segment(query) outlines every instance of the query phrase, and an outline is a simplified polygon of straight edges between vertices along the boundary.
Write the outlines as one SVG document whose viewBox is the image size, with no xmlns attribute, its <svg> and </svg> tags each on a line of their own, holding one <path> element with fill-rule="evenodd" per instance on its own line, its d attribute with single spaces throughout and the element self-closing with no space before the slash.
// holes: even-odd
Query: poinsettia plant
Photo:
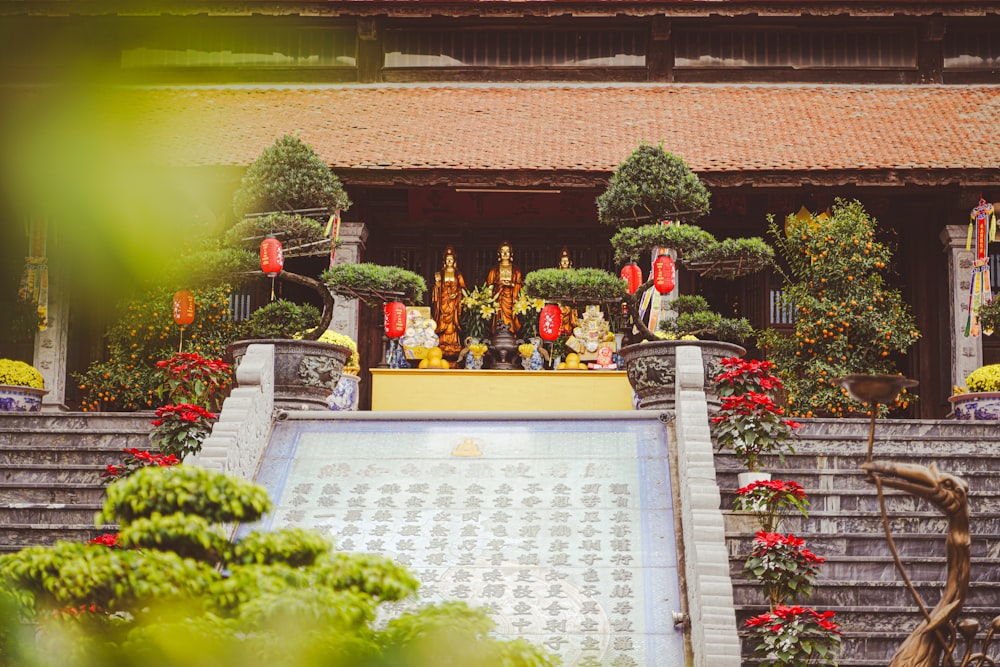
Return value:
<svg viewBox="0 0 1000 667">
<path fill-rule="evenodd" d="M 218 359 L 207 359 L 196 353 L 179 353 L 170 358 L 157 362 L 156 366 L 161 374 L 161 383 L 155 391 L 161 399 L 165 397 L 172 403 L 183 403 L 194 404 L 210 408 L 219 406 L 232 380 L 230 369 L 230 365 Z"/>
<path fill-rule="evenodd" d="M 155 427 L 150 434 L 150 438 L 155 448 L 165 454 L 171 454 L 182 460 L 186 456 L 200 451 L 202 443 L 209 433 L 217 416 L 198 405 L 183 403 L 176 405 L 168 405 L 157 409 L 156 414 L 157 418 L 150 423 Z"/>
<path fill-rule="evenodd" d="M 130 475 L 139 469 L 152 466 L 167 467 L 178 465 L 181 461 L 172 454 L 159 454 L 136 448 L 127 448 L 123 450 L 124 454 L 121 464 L 109 464 L 102 474 L 102 482 L 107 485 Z"/>
<path fill-rule="evenodd" d="M 775 366 L 772 362 L 752 359 L 747 360 L 739 357 L 722 358 L 718 363 L 722 370 L 713 378 L 718 396 L 727 396 L 738 395 L 750 392 L 772 394 L 784 389 L 781 380 L 774 372 Z"/>
<path fill-rule="evenodd" d="M 771 533 L 777 530 L 787 510 L 795 510 L 801 513 L 803 517 L 808 518 L 807 508 L 809 504 L 808 496 L 801 485 L 795 481 L 773 480 L 760 480 L 752 483 L 737 490 L 733 505 L 736 510 L 755 514 L 763 531 Z"/>
<path fill-rule="evenodd" d="M 710 421 L 711 431 L 719 449 L 730 447 L 750 472 L 759 470 L 760 456 L 775 455 L 783 462 L 785 454 L 794 454 L 794 448 L 790 441 L 800 424 L 784 417 L 783 409 L 777 406 L 773 398 L 767 394 L 750 391 L 746 393 L 721 398 L 721 408 Z"/>
<path fill-rule="evenodd" d="M 810 596 L 818 576 L 819 570 L 817 566 L 826 560 L 822 557 L 818 556 L 804 546 L 804 540 L 793 535 L 762 531 L 759 531 L 753 540 L 750 554 L 744 564 L 743 573 L 747 578 L 761 583 L 773 610 L 787 600 Z"/>
<path fill-rule="evenodd" d="M 763 667 L 805 667 L 809 665 L 837 665 L 837 656 L 841 648 L 842 640 L 838 625 L 831 620 L 835 614 L 831 611 L 820 612 L 808 607 L 779 605 L 771 611 L 748 619 L 745 624 L 749 631 L 749 637 L 754 643 L 754 655 L 761 660 L 757 664 Z"/>
</svg>

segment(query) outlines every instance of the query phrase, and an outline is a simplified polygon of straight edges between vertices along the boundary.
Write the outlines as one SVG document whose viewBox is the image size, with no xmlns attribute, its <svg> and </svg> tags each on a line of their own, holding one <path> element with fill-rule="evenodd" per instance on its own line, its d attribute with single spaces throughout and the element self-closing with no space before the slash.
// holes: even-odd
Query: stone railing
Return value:
<svg viewBox="0 0 1000 667">
<path fill-rule="evenodd" d="M 225 401 L 210 435 L 204 441 L 201 452 L 190 461 L 195 465 L 240 477 L 247 480 L 254 479 L 268 441 L 272 423 L 274 400 L 274 349 L 272 345 L 254 344 L 249 346 L 236 372 L 236 386 Z"/>
<path fill-rule="evenodd" d="M 725 534 L 708 420 L 708 409 L 704 388 L 704 367 L 700 347 L 683 345 L 676 348 L 676 436 L 684 558 L 684 574 L 686 582 L 693 664 L 699 667 L 740 667 L 741 658 Z"/>
</svg>

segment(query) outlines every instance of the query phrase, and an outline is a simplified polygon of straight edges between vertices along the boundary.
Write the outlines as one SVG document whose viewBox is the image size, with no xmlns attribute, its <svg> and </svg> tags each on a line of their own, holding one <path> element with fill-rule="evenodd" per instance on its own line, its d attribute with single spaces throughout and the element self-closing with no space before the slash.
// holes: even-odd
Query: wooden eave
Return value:
<svg viewBox="0 0 1000 667">
<path fill-rule="evenodd" d="M 903 169 L 763 170 L 747 170 L 720 172 L 699 172 L 699 178 L 710 188 L 792 188 L 805 186 L 824 187 L 842 187 L 849 186 L 886 188 L 911 187 L 995 187 L 1000 180 L 1000 168 L 992 169 Z M 518 169 L 504 170 L 414 169 L 341 169 L 335 171 L 350 186 L 425 188 L 429 187 L 498 188 L 605 189 L 613 172 L 559 170 L 555 171 Z"/>
<path fill-rule="evenodd" d="M 560 0 L 516 2 L 496 1 L 439 2 L 432 0 L 410 0 L 398 2 L 378 2 L 342 0 L 309 1 L 297 0 L 242 0 L 207 2 L 92 0 L 43 0 L 30 2 L 1 0 L 0 15 L 61 16 L 257 16 L 438 18 L 482 18 L 625 17 L 702 18 L 707 17 L 773 17 L 777 18 L 828 17 L 979 17 L 1000 15 L 1000 2 L 978 2 L 938 0 L 930 2 L 857 1 L 853 2 L 730 1 L 644 2 L 568 2 Z"/>
</svg>

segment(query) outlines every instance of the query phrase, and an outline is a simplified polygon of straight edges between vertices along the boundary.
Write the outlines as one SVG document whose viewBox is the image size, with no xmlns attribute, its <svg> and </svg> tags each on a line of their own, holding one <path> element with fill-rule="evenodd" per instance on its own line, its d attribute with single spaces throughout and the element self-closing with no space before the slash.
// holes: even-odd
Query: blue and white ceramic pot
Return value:
<svg viewBox="0 0 1000 667">
<path fill-rule="evenodd" d="M 952 403 L 955 418 L 961 420 L 1000 420 L 1000 392 L 973 392 L 951 396 L 947 399 Z"/>
<path fill-rule="evenodd" d="M 333 391 L 327 399 L 327 403 L 330 409 L 336 411 L 357 411 L 359 402 L 359 377 L 356 375 L 346 374 L 342 374 L 339 379 Z"/>
<path fill-rule="evenodd" d="M 0 412 L 35 412 L 40 411 L 43 397 L 47 392 L 46 390 L 23 386 L 9 385 L 0 385 Z"/>
</svg>

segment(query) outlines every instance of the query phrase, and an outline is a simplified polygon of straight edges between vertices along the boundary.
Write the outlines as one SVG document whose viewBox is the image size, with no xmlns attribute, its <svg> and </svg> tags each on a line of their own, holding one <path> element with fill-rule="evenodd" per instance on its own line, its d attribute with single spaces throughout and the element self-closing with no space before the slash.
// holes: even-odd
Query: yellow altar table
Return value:
<svg viewBox="0 0 1000 667">
<path fill-rule="evenodd" d="M 599 411 L 632 409 L 632 389 L 624 371 L 588 370 L 536 371 L 512 370 L 418 369 L 402 369 L 372 368 L 372 411 Z"/>
</svg>

